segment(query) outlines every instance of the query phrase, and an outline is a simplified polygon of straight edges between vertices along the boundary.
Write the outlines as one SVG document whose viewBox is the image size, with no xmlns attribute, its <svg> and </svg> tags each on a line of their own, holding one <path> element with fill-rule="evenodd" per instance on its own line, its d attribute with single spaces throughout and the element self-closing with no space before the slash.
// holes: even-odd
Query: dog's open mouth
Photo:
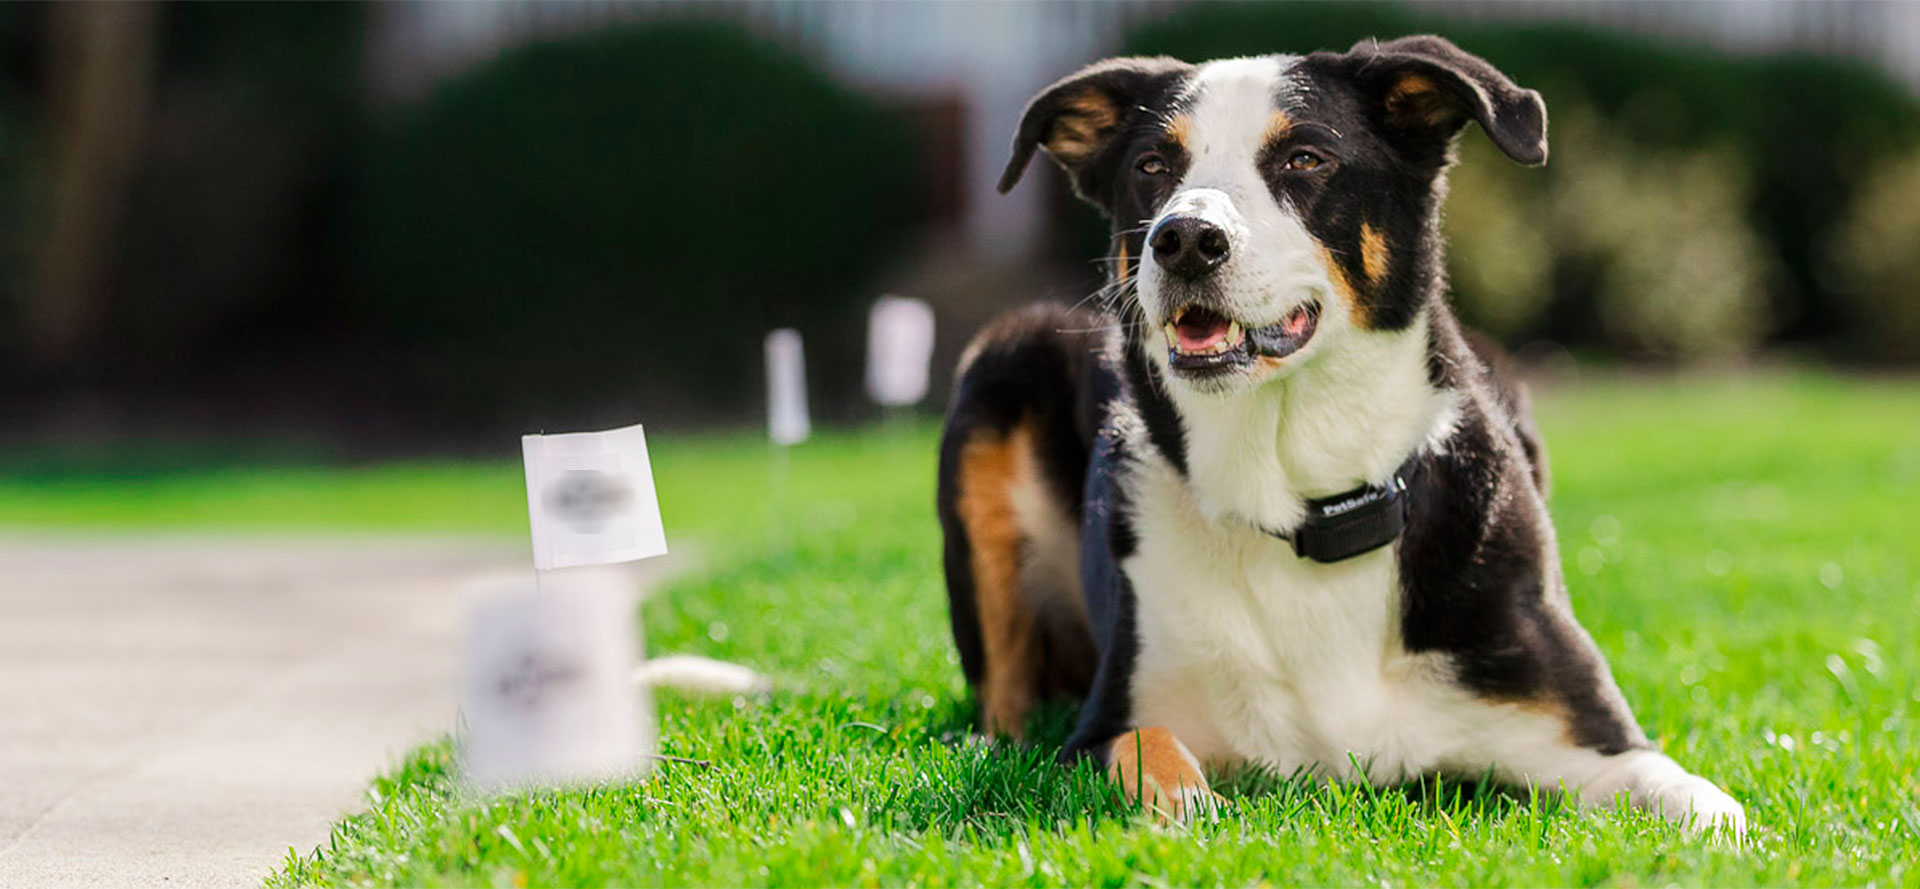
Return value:
<svg viewBox="0 0 1920 889">
<path fill-rule="evenodd" d="M 1189 305 L 1176 310 L 1165 326 L 1171 368 L 1182 373 L 1203 375 L 1251 363 L 1258 358 L 1283 358 L 1299 350 L 1314 335 L 1320 310 L 1319 302 L 1309 302 L 1298 307 L 1277 323 L 1255 328 L 1244 328 L 1241 323 L 1209 308 Z"/>
</svg>

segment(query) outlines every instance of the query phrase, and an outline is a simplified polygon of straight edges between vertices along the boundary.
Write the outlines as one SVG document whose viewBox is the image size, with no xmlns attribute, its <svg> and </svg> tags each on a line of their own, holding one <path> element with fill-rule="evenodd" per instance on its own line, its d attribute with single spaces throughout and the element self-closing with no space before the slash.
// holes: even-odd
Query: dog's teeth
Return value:
<svg viewBox="0 0 1920 889">
<path fill-rule="evenodd" d="M 1240 324 L 1236 321 L 1232 321 L 1229 325 L 1224 342 L 1226 346 L 1233 346 L 1238 344 L 1244 335 Z"/>
<path fill-rule="evenodd" d="M 1164 325 L 1164 331 L 1168 344 L 1177 348 L 1178 340 L 1177 328 L 1174 323 L 1169 322 Z"/>
</svg>

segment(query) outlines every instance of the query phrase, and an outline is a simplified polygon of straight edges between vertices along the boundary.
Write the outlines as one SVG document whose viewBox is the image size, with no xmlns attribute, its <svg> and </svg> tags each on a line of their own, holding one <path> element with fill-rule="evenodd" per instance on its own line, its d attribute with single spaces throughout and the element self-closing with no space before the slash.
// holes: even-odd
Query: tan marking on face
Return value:
<svg viewBox="0 0 1920 889">
<path fill-rule="evenodd" d="M 982 726 L 986 732 L 1021 738 L 1035 695 L 1036 670 L 1039 665 L 1035 616 L 1020 588 L 1022 539 L 1013 502 L 1014 486 L 1025 483 L 1033 465 L 1031 424 L 1023 419 L 1004 438 L 983 432 L 964 446 L 959 463 L 957 509 L 971 549 L 970 567 L 985 659 L 981 696 Z"/>
<path fill-rule="evenodd" d="M 1324 245 L 1318 245 L 1321 260 L 1328 271 L 1331 282 L 1339 294 L 1348 304 L 1349 316 L 1356 327 L 1371 330 L 1371 305 L 1362 292 L 1355 287 L 1344 266 Z"/>
<path fill-rule="evenodd" d="M 1048 151 L 1058 158 L 1069 163 L 1083 160 L 1097 152 L 1105 139 L 1119 124 L 1119 112 L 1105 94 L 1093 89 L 1088 89 L 1066 99 L 1061 110 L 1055 118 L 1045 144 Z"/>
<path fill-rule="evenodd" d="M 1180 820 L 1194 814 L 1189 807 L 1197 802 L 1204 805 L 1215 799 L 1195 758 L 1168 729 L 1157 727 L 1144 727 L 1120 735 L 1109 742 L 1108 774 L 1122 789 L 1129 801 L 1139 801 L 1164 819 Z"/>
<path fill-rule="evenodd" d="M 1262 137 L 1262 145 L 1272 144 L 1288 135 L 1293 127 L 1293 121 L 1285 112 L 1276 110 L 1270 114 L 1267 124 Z"/>
<path fill-rule="evenodd" d="M 1180 114 L 1167 121 L 1165 129 L 1168 140 L 1183 152 L 1187 149 L 1192 120 L 1190 115 Z"/>
<path fill-rule="evenodd" d="M 1119 246 L 1118 255 L 1118 275 L 1117 280 L 1123 281 L 1127 280 L 1130 274 L 1129 263 L 1129 256 L 1126 244 L 1123 239 Z"/>
<path fill-rule="evenodd" d="M 1377 285 L 1381 283 L 1387 271 L 1389 258 L 1388 247 L 1383 235 L 1370 223 L 1362 223 L 1360 241 L 1363 270 L 1370 284 Z"/>
</svg>

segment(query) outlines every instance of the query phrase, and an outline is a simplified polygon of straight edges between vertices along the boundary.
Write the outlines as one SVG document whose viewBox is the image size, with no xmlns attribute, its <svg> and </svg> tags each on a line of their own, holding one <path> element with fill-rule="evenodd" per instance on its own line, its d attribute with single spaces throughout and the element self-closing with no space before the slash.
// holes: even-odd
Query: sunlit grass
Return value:
<svg viewBox="0 0 1920 889">
<path fill-rule="evenodd" d="M 1273 884 L 1619 885 L 1910 885 L 1920 878 L 1920 747 L 1915 744 L 1920 630 L 1920 383 L 1793 377 L 1592 383 L 1538 393 L 1554 468 L 1553 508 L 1574 601 L 1646 728 L 1681 762 L 1721 783 L 1748 805 L 1756 836 L 1744 852 L 1698 845 L 1638 812 L 1573 813 L 1551 798 L 1453 784 L 1395 789 L 1325 786 L 1261 775 L 1232 776 L 1223 817 L 1188 828 L 1157 828 L 1129 814 L 1095 773 L 1052 765 L 1050 749 L 978 745 L 966 734 L 972 716 L 948 635 L 933 504 L 933 428 L 828 435 L 793 452 L 780 495 L 768 447 L 752 437 L 652 442 L 668 523 L 701 539 L 707 562 L 645 606 L 648 648 L 741 660 L 773 675 L 777 690 L 764 698 L 660 701 L 664 751 L 713 765 L 667 764 L 646 784 L 477 802 L 456 792 L 445 745 L 426 747 L 374 786 L 366 812 L 340 823 L 327 845 L 290 857 L 274 885 Z M 156 517 L 200 516 L 194 527 L 522 532 L 526 520 L 516 464 L 240 471 L 157 481 L 156 510 L 116 505 L 116 482 L 67 489 L 46 480 L 0 481 L 0 520 L 15 525 L 55 514 L 65 526 L 152 526 Z M 1052 712 L 1039 734 L 1057 744 L 1070 713 Z"/>
<path fill-rule="evenodd" d="M 481 534 L 524 539 L 529 527 L 518 440 L 502 441 L 503 459 L 408 461 L 356 466 L 244 456 L 230 461 L 204 448 L 182 447 L 155 461 L 121 451 L 55 461 L 46 454 L 0 455 L 0 532 L 166 532 L 230 534 L 334 533 L 338 534 L 425 533 Z M 800 520 L 885 496 L 886 491 L 933 465 L 928 443 L 938 431 L 932 419 L 852 432 L 826 433 L 786 458 L 754 434 L 652 434 L 649 446 L 664 518 L 672 535 L 698 535 L 711 545 L 763 545 L 784 503 L 794 507 Z"/>
</svg>

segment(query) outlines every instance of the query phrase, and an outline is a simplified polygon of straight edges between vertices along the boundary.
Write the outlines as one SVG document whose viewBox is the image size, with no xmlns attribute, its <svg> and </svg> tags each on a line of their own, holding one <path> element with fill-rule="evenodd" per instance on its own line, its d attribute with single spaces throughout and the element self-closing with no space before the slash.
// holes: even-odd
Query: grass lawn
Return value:
<svg viewBox="0 0 1920 889">
<path fill-rule="evenodd" d="M 1680 763 L 1720 783 L 1747 805 L 1755 840 L 1740 852 L 1693 844 L 1656 819 L 1629 811 L 1578 814 L 1550 798 L 1464 786 L 1371 789 L 1241 774 L 1224 785 L 1231 802 L 1218 820 L 1160 828 L 1128 811 L 1095 773 L 1054 766 L 1051 749 L 982 745 L 967 737 L 972 715 L 948 634 L 932 500 L 933 428 L 924 425 L 825 437 L 795 451 L 779 503 L 769 505 L 767 449 L 749 439 L 655 440 L 654 458 L 669 526 L 701 537 L 708 564 L 644 606 L 648 649 L 741 660 L 773 675 L 777 689 L 765 698 L 660 700 L 663 751 L 712 765 L 669 764 L 635 785 L 475 802 L 456 791 L 446 744 L 419 749 L 371 788 L 366 812 L 343 821 L 320 849 L 290 856 L 270 885 L 1252 884 L 1920 885 L 1920 683 L 1914 683 L 1920 614 L 1920 384 L 1802 376 L 1588 384 L 1537 393 L 1555 473 L 1552 503 L 1575 605 L 1644 725 Z M 0 478 L 0 525 L 149 527 L 156 521 L 206 527 L 524 531 L 524 507 L 516 465 L 415 465 L 353 471 L 260 469 L 137 478 L 27 474 Z M 1059 711 L 1040 734 L 1058 744 L 1071 713 Z"/>
</svg>

